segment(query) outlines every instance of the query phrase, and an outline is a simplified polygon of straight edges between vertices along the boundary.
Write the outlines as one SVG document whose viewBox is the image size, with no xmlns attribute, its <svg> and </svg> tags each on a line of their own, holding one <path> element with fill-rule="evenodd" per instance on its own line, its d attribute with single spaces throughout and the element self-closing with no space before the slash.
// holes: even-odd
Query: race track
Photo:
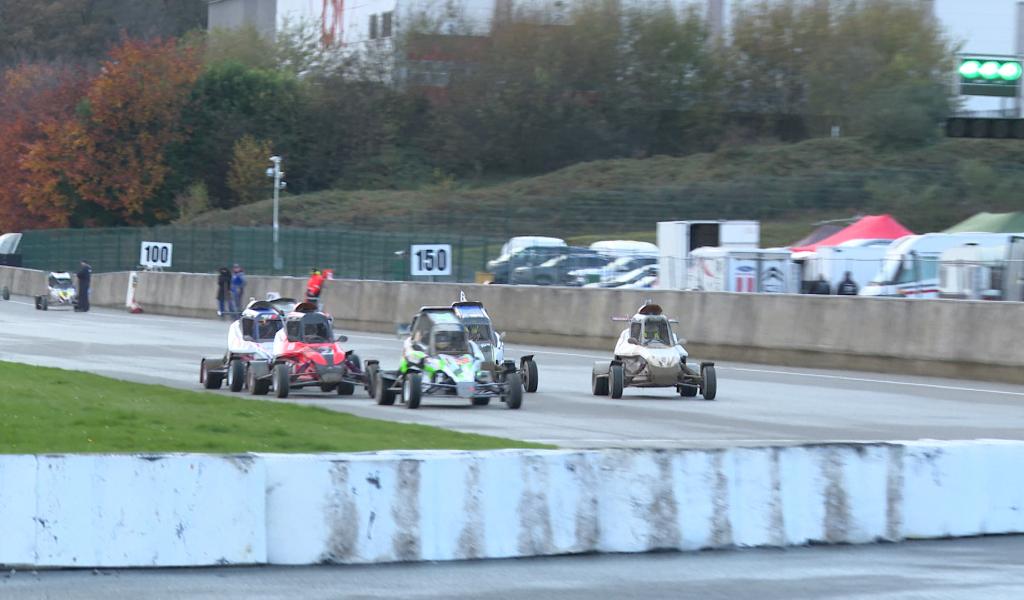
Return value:
<svg viewBox="0 0 1024 600">
<path fill-rule="evenodd" d="M 380 419 L 427 424 L 463 431 L 553 444 L 564 447 L 663 447 L 773 444 L 815 441 L 852 441 L 997 438 L 1024 439 L 1024 386 L 837 371 L 806 370 L 719 363 L 719 391 L 717 402 L 680 398 L 671 390 L 627 389 L 621 401 L 590 394 L 591 362 L 606 357 L 591 350 L 573 350 L 570 339 L 564 348 L 510 346 L 510 357 L 535 352 L 540 370 L 540 392 L 526 395 L 522 411 L 509 411 L 499 402 L 487 407 L 469 407 L 468 402 L 425 398 L 420 410 L 375 405 L 360 389 L 352 398 L 301 390 L 287 400 Z M 28 298 L 0 302 L 0 360 L 88 371 L 120 378 L 198 390 L 199 357 L 223 353 L 228 321 L 175 318 L 101 309 L 84 314 L 62 311 L 36 311 Z M 394 336 L 347 331 L 351 345 L 363 359 L 379 358 L 384 368 L 396 368 L 401 344 Z M 493 315 L 500 330 L 501 315 Z"/>
<path fill-rule="evenodd" d="M 1024 594 L 1024 567 L 1019 559 L 1024 551 L 1024 537 L 1016 536 L 878 545 L 630 555 L 600 555 L 529 559 L 356 566 L 272 567 L 253 568 L 27 571 L 9 572 L 0 577 L 0 597 L 10 600 L 49 598 L 75 598 L 79 600 L 126 598 L 217 600 L 340 600 L 467 600 L 483 598 L 509 600 L 714 600 L 723 599 L 792 600 L 1019 600 Z"/>
</svg>

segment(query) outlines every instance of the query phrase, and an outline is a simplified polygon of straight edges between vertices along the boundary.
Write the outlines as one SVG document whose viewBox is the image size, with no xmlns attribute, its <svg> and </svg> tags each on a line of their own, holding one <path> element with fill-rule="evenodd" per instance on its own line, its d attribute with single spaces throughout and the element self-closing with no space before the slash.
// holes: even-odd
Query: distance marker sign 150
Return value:
<svg viewBox="0 0 1024 600">
<path fill-rule="evenodd" d="M 410 275 L 415 276 L 448 276 L 452 274 L 452 252 L 450 244 L 423 244 L 421 245 L 412 245 L 410 249 Z"/>
</svg>

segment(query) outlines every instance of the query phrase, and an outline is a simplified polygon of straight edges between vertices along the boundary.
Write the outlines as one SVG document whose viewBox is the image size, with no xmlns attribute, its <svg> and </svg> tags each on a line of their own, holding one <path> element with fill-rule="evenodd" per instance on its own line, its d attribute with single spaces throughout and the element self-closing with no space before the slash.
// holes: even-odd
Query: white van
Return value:
<svg viewBox="0 0 1024 600">
<path fill-rule="evenodd" d="M 868 285 L 859 290 L 860 295 L 918 298 L 937 298 L 939 294 L 939 264 L 942 253 L 948 249 L 969 244 L 979 247 L 988 247 L 1006 245 L 1014 234 L 996 233 L 931 233 L 922 235 L 908 235 L 893 241 L 886 254 L 880 270 Z"/>
</svg>

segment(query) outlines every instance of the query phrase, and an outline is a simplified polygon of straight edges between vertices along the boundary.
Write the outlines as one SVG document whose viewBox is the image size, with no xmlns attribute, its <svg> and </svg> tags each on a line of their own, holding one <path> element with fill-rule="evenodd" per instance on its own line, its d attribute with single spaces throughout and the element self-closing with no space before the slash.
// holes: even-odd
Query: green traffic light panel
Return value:
<svg viewBox="0 0 1024 600">
<path fill-rule="evenodd" d="M 960 80 L 960 95 L 974 95 L 1008 97 L 1017 97 L 1019 92 L 1019 83 L 1024 75 L 1024 66 L 1020 60 L 1014 59 L 978 56 L 962 58 L 958 68 L 958 73 Z"/>
</svg>

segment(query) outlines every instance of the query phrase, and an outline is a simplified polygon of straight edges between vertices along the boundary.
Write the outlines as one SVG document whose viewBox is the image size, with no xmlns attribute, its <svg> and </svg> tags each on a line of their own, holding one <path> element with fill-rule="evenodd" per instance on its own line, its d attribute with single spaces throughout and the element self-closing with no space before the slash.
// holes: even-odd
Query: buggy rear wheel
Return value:
<svg viewBox="0 0 1024 600">
<path fill-rule="evenodd" d="M 365 373 L 366 381 L 365 388 L 370 398 L 376 398 L 376 387 L 379 368 L 376 363 L 372 363 L 367 365 Z"/>
<path fill-rule="evenodd" d="M 378 405 L 393 405 L 395 400 L 396 392 L 390 389 L 383 377 L 377 370 L 374 374 L 375 377 L 373 385 L 375 399 Z"/>
<path fill-rule="evenodd" d="M 682 397 L 693 397 L 697 396 L 699 390 L 698 386 L 695 386 L 691 384 L 684 384 L 679 386 L 679 395 Z"/>
<path fill-rule="evenodd" d="M 355 388 L 354 384 L 350 382 L 345 382 L 343 381 L 337 385 L 336 392 L 338 396 L 349 396 L 354 394 Z"/>
<path fill-rule="evenodd" d="M 608 377 L 599 377 L 597 373 L 593 371 L 592 376 L 592 391 L 594 396 L 607 396 L 609 391 Z"/>
<path fill-rule="evenodd" d="M 257 378 L 254 369 L 251 368 L 247 370 L 247 383 L 249 390 L 252 395 L 265 395 L 269 392 L 271 381 L 266 378 Z"/>
<path fill-rule="evenodd" d="M 283 399 L 288 397 L 290 389 L 290 369 L 288 364 L 280 363 L 274 366 L 273 375 L 273 384 L 276 396 Z"/>
<path fill-rule="evenodd" d="M 608 380 L 609 394 L 612 399 L 617 399 L 622 397 L 624 385 L 624 370 L 622 366 L 613 364 L 609 370 Z"/>
<path fill-rule="evenodd" d="M 219 373 L 211 373 L 207 370 L 206 361 L 204 358 L 201 362 L 200 375 L 200 382 L 203 383 L 205 389 L 220 389 L 223 381 L 224 375 Z"/>
<path fill-rule="evenodd" d="M 471 399 L 472 406 L 487 406 L 490 402 L 490 397 L 475 397 Z"/>
<path fill-rule="evenodd" d="M 4 301 L 6 301 L 10 300 L 10 289 L 6 286 L 4 286 L 0 292 L 0 297 L 2 297 Z"/>
</svg>

